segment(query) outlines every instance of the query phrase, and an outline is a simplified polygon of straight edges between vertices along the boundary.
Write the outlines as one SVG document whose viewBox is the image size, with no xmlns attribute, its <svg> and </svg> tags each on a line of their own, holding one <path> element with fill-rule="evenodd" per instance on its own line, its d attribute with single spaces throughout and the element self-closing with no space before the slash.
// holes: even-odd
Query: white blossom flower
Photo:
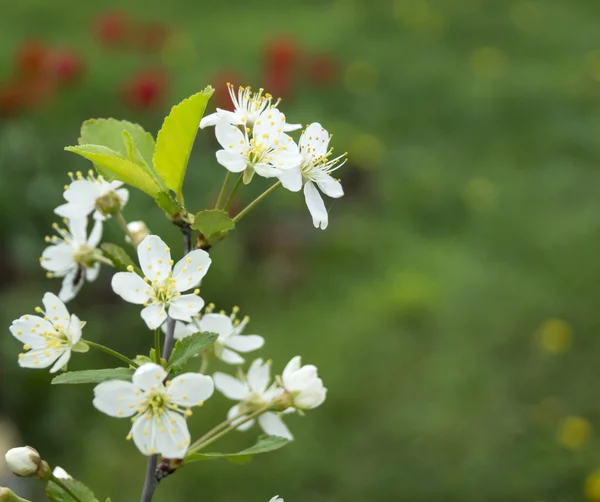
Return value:
<svg viewBox="0 0 600 502">
<path fill-rule="evenodd" d="M 57 478 L 66 479 L 72 479 L 72 476 L 67 473 L 62 467 L 58 466 L 56 466 L 53 471 L 53 476 Z"/>
<path fill-rule="evenodd" d="M 313 365 L 309 365 L 301 366 L 301 356 L 296 356 L 287 364 L 281 376 L 281 385 L 290 401 L 290 405 L 300 410 L 305 409 L 313 409 L 323 403 L 326 397 L 327 390 L 324 386 L 322 381 L 317 374 L 317 368 Z"/>
<path fill-rule="evenodd" d="M 218 111 L 203 118 L 200 123 L 200 128 L 216 125 L 220 121 L 224 121 L 232 125 L 242 125 L 246 127 L 252 127 L 259 116 L 267 109 L 276 109 L 281 100 L 279 98 L 275 103 L 271 94 L 265 93 L 262 88 L 257 92 L 252 92 L 251 87 L 244 87 L 240 86 L 236 95 L 235 88 L 232 84 L 227 83 L 229 93 L 231 97 L 234 108 L 233 112 L 217 108 Z M 282 129 L 286 132 L 297 130 L 301 128 L 302 124 L 288 124 L 286 123 Z"/>
<path fill-rule="evenodd" d="M 275 383 L 269 386 L 270 378 L 270 363 L 257 358 L 251 365 L 246 376 L 240 372 L 238 379 L 225 373 L 217 372 L 213 375 L 215 386 L 225 397 L 239 402 L 230 409 L 227 416 L 229 419 L 258 410 L 270 404 L 281 394 L 281 390 Z M 294 438 L 277 413 L 269 411 L 258 416 L 258 423 L 266 434 L 284 437 L 290 439 Z M 238 430 L 248 430 L 254 423 L 254 419 L 238 426 Z M 241 418 L 233 422 L 233 425 L 240 422 Z"/>
<path fill-rule="evenodd" d="M 203 250 L 195 250 L 189 253 L 173 267 L 170 250 L 161 238 L 155 235 L 150 235 L 141 242 L 137 249 L 138 257 L 145 279 L 136 274 L 131 266 L 129 272 L 120 272 L 114 275 L 112 281 L 112 289 L 126 301 L 136 304 L 142 304 L 146 307 L 141 311 L 141 316 L 151 330 L 161 326 L 168 316 L 177 320 L 191 322 L 193 316 L 197 315 L 204 305 L 204 301 L 199 295 L 199 290 L 194 290 L 193 294 L 181 294 L 198 286 L 208 270 L 211 263 L 208 253 Z"/>
<path fill-rule="evenodd" d="M 42 300 L 45 310 L 36 307 L 36 312 L 44 314 L 44 317 L 33 315 L 25 315 L 11 323 L 10 330 L 13 336 L 24 344 L 25 353 L 19 354 L 19 366 L 29 368 L 45 368 L 53 365 L 50 372 L 55 372 L 64 367 L 69 360 L 73 350 L 81 352 L 85 352 L 89 347 L 80 342 L 83 324 L 75 314 L 70 315 L 64 303 L 52 293 L 46 293 Z"/>
<path fill-rule="evenodd" d="M 42 460 L 37 450 L 29 446 L 22 447 L 18 447 L 8 450 L 5 456 L 7 466 L 11 472 L 18 476 L 27 477 L 35 475 L 38 471 L 41 465 Z"/>
<path fill-rule="evenodd" d="M 237 318 L 239 307 L 234 307 L 231 315 L 227 316 L 224 312 L 218 313 L 212 313 L 215 304 L 209 304 L 201 317 L 195 317 L 191 323 L 187 324 L 178 321 L 175 326 L 174 338 L 179 340 L 198 332 L 210 332 L 218 334 L 218 338 L 211 348 L 217 358 L 227 363 L 236 365 L 243 364 L 245 360 L 238 352 L 245 353 L 260 349 L 264 344 L 264 338 L 256 334 L 243 335 L 242 333 L 250 320 L 249 316 L 245 316 L 241 321 Z"/>
<path fill-rule="evenodd" d="M 165 383 L 167 373 L 159 364 L 147 363 L 136 369 L 131 382 L 116 380 L 102 382 L 95 387 L 93 404 L 100 411 L 110 416 L 119 418 L 132 417 L 132 426 L 127 439 L 132 439 L 139 450 L 145 455 L 160 454 L 167 458 L 183 458 L 190 443 L 190 435 L 185 418 L 192 414 L 190 407 L 202 406 L 203 402 L 213 394 L 214 386 L 212 379 L 208 376 L 196 373 L 184 373 Z"/>
<path fill-rule="evenodd" d="M 65 187 L 64 197 L 67 203 L 57 207 L 54 212 L 62 217 L 73 218 L 86 217 L 93 212 L 94 219 L 104 220 L 114 213 L 121 210 L 128 201 L 129 193 L 127 189 L 121 188 L 124 183 L 120 181 L 106 182 L 102 176 L 95 177 L 94 172 L 90 170 L 87 178 L 83 178 L 80 172 L 75 173 L 77 178 L 71 184 Z"/>
<path fill-rule="evenodd" d="M 340 167 L 345 163 L 346 154 L 330 159 L 334 148 L 329 149 L 330 134 L 318 123 L 312 123 L 303 131 L 299 143 L 302 160 L 300 164 L 294 168 L 280 171 L 279 179 L 283 186 L 292 191 L 297 192 L 304 186 L 304 192 L 306 203 L 316 228 L 326 229 L 328 225 L 328 214 L 321 196 L 315 186 L 315 183 L 323 193 L 333 198 L 343 197 L 344 193 L 340 182 L 332 177 L 331 173 Z"/>
<path fill-rule="evenodd" d="M 284 502 L 284 499 L 276 495 L 272 499 L 271 498 L 269 502 Z"/>
<path fill-rule="evenodd" d="M 102 222 L 96 220 L 88 237 L 87 234 L 87 218 L 73 218 L 66 221 L 67 229 L 62 229 L 56 224 L 52 224 L 58 236 L 46 237 L 46 242 L 52 244 L 44 250 L 40 259 L 41 266 L 48 271 L 47 276 L 50 278 L 54 277 L 63 278 L 62 287 L 58 296 L 63 302 L 69 302 L 79 293 L 85 281 L 92 282 L 97 279 L 100 269 L 100 263 L 103 259 L 103 253 L 97 248 L 102 236 Z"/>
<path fill-rule="evenodd" d="M 223 149 L 216 152 L 217 161 L 228 170 L 234 173 L 244 173 L 244 183 L 249 183 L 255 173 L 266 178 L 278 176 L 282 171 L 296 167 L 300 164 L 301 158 L 298 147 L 291 137 L 284 133 L 285 117 L 278 109 L 267 109 L 260 114 L 252 127 L 245 127 L 242 132 L 239 127 L 232 125 L 225 121 L 216 122 L 215 133 L 218 141 Z"/>
</svg>

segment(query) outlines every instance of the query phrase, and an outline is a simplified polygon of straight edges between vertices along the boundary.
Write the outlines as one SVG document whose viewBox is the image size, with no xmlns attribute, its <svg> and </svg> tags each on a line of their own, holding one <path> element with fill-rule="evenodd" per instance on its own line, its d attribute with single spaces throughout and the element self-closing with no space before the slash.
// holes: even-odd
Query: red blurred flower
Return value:
<svg viewBox="0 0 600 502">
<path fill-rule="evenodd" d="M 16 116 L 24 107 L 24 100 L 21 86 L 14 82 L 10 82 L 0 85 L 0 117 L 6 118 Z"/>
<path fill-rule="evenodd" d="M 308 58 L 307 63 L 307 72 L 309 80 L 313 83 L 320 86 L 330 86 L 335 84 L 339 76 L 339 65 L 337 60 L 333 55 L 324 53 L 314 55 Z"/>
<path fill-rule="evenodd" d="M 83 76 L 84 70 L 84 64 L 80 55 L 74 51 L 67 49 L 62 49 L 52 53 L 50 60 L 50 67 L 54 76 L 55 76 L 59 83 L 71 84 L 77 81 Z"/>
<path fill-rule="evenodd" d="M 40 42 L 35 40 L 29 40 L 22 43 L 15 52 L 15 69 L 18 75 L 26 77 L 35 76 L 45 72 L 47 69 L 47 60 L 49 52 L 47 46 Z"/>
<path fill-rule="evenodd" d="M 164 98 L 167 88 L 167 76 L 163 70 L 156 69 L 154 70 L 145 70 L 132 75 L 123 88 L 123 97 L 127 105 L 136 109 L 150 109 L 160 104 Z"/>
<path fill-rule="evenodd" d="M 292 83 L 294 79 L 300 54 L 300 51 L 296 43 L 291 39 L 287 37 L 279 37 L 272 40 L 266 45 L 264 55 L 264 67 L 263 80 L 265 89 L 275 96 L 289 96 L 292 90 Z"/>
<path fill-rule="evenodd" d="M 126 45 L 130 41 L 131 35 L 132 24 L 127 15 L 121 12 L 116 11 L 114 12 L 107 12 L 99 15 L 94 21 L 94 31 L 99 43 L 108 47 L 113 47 Z"/>
</svg>

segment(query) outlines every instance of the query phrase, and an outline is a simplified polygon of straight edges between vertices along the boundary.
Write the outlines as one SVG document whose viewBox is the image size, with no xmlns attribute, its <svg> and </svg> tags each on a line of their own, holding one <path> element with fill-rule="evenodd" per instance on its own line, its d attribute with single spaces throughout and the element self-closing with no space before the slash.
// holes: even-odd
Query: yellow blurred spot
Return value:
<svg viewBox="0 0 600 502">
<path fill-rule="evenodd" d="M 588 500 L 593 501 L 600 501 L 600 468 L 598 468 L 589 475 L 586 481 L 585 486 L 585 493 Z"/>
<path fill-rule="evenodd" d="M 536 334 L 537 342 L 540 348 L 543 350 L 553 354 L 560 354 L 568 351 L 572 343 L 573 333 L 572 327 L 566 322 L 560 319 L 549 319 L 542 325 Z"/>
<path fill-rule="evenodd" d="M 393 10 L 394 16 L 403 23 L 408 26 L 421 30 L 431 32 L 439 32 L 443 26 L 443 17 L 440 11 L 436 8 L 431 6 L 427 0 L 395 0 Z"/>
<path fill-rule="evenodd" d="M 558 437 L 561 444 L 565 447 L 571 450 L 578 450 L 582 448 L 590 441 L 592 433 L 592 428 L 590 423 L 584 418 L 576 416 L 570 416 L 561 421 L 559 428 Z"/>
<path fill-rule="evenodd" d="M 349 91 L 358 94 L 364 94 L 369 93 L 376 89 L 378 82 L 378 74 L 377 70 L 370 62 L 364 61 L 356 61 L 351 63 L 350 63 L 346 69 L 344 77 L 344 84 Z"/>
<path fill-rule="evenodd" d="M 510 11 L 510 17 L 514 24 L 520 29 L 524 31 L 532 31 L 540 25 L 542 12 L 537 3 L 532 1 L 523 1 L 515 4 Z"/>
<path fill-rule="evenodd" d="M 586 65 L 589 73 L 591 77 L 600 82 L 600 50 L 596 49 L 588 53 L 586 57 Z"/>
<path fill-rule="evenodd" d="M 376 136 L 368 134 L 361 134 L 354 137 L 350 143 L 349 158 L 351 162 L 357 164 L 360 168 L 372 169 L 378 167 L 381 163 L 385 155 L 385 145 Z"/>
<path fill-rule="evenodd" d="M 483 47 L 474 51 L 471 56 L 470 63 L 472 71 L 479 77 L 488 78 L 497 78 L 501 76 L 506 72 L 506 68 L 508 61 L 507 55 L 500 49 L 492 47 Z"/>
<path fill-rule="evenodd" d="M 553 396 L 549 396 L 544 398 L 538 403 L 532 406 L 530 410 L 530 415 L 533 422 L 540 426 L 555 426 L 555 425 L 562 413 L 562 407 L 559 399 Z"/>
<path fill-rule="evenodd" d="M 492 206 L 498 195 L 498 189 L 493 182 L 486 178 L 481 177 L 477 177 L 469 180 L 466 184 L 463 190 L 463 198 L 472 210 L 480 212 L 488 209 Z"/>
</svg>

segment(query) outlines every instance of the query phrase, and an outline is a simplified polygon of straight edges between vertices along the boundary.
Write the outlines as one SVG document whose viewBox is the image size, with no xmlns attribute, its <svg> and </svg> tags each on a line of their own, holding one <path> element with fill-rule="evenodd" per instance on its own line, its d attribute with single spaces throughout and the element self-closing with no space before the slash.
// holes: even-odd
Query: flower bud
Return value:
<svg viewBox="0 0 600 502">
<path fill-rule="evenodd" d="M 144 240 L 149 234 L 150 236 L 150 231 L 145 222 L 141 221 L 131 221 L 127 226 L 131 238 L 127 237 L 126 240 L 127 242 L 133 244 L 136 248 L 140 242 Z"/>
<path fill-rule="evenodd" d="M 96 199 L 96 208 L 102 215 L 107 216 L 116 213 L 122 209 L 123 202 L 116 192 L 110 190 L 109 192 L 101 196 Z"/>
<path fill-rule="evenodd" d="M 27 446 L 10 449 L 5 455 L 5 459 L 8 467 L 16 476 L 26 477 L 35 475 L 39 469 L 42 461 L 40 455 L 34 448 Z"/>
<path fill-rule="evenodd" d="M 281 380 L 282 386 L 285 390 L 293 399 L 293 407 L 297 409 L 312 409 L 322 404 L 326 397 L 327 390 L 324 386 L 322 381 L 318 376 L 316 367 L 312 365 L 301 366 L 301 360 L 300 356 L 295 356 L 287 365 L 282 374 Z"/>
</svg>

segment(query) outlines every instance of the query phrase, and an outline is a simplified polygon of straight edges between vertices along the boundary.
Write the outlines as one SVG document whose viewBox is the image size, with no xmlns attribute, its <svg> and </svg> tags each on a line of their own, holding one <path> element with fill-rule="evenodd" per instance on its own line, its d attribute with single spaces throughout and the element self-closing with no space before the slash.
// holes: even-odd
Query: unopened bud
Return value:
<svg viewBox="0 0 600 502">
<path fill-rule="evenodd" d="M 144 240 L 149 234 L 150 236 L 150 231 L 145 222 L 141 221 L 131 221 L 127 226 L 131 238 L 126 237 L 126 242 L 133 244 L 136 248 L 140 242 Z"/>
<path fill-rule="evenodd" d="M 38 472 L 42 461 L 40 455 L 34 448 L 27 446 L 10 449 L 5 455 L 5 459 L 8 467 L 12 472 L 18 476 L 24 477 L 33 476 Z"/>
</svg>

